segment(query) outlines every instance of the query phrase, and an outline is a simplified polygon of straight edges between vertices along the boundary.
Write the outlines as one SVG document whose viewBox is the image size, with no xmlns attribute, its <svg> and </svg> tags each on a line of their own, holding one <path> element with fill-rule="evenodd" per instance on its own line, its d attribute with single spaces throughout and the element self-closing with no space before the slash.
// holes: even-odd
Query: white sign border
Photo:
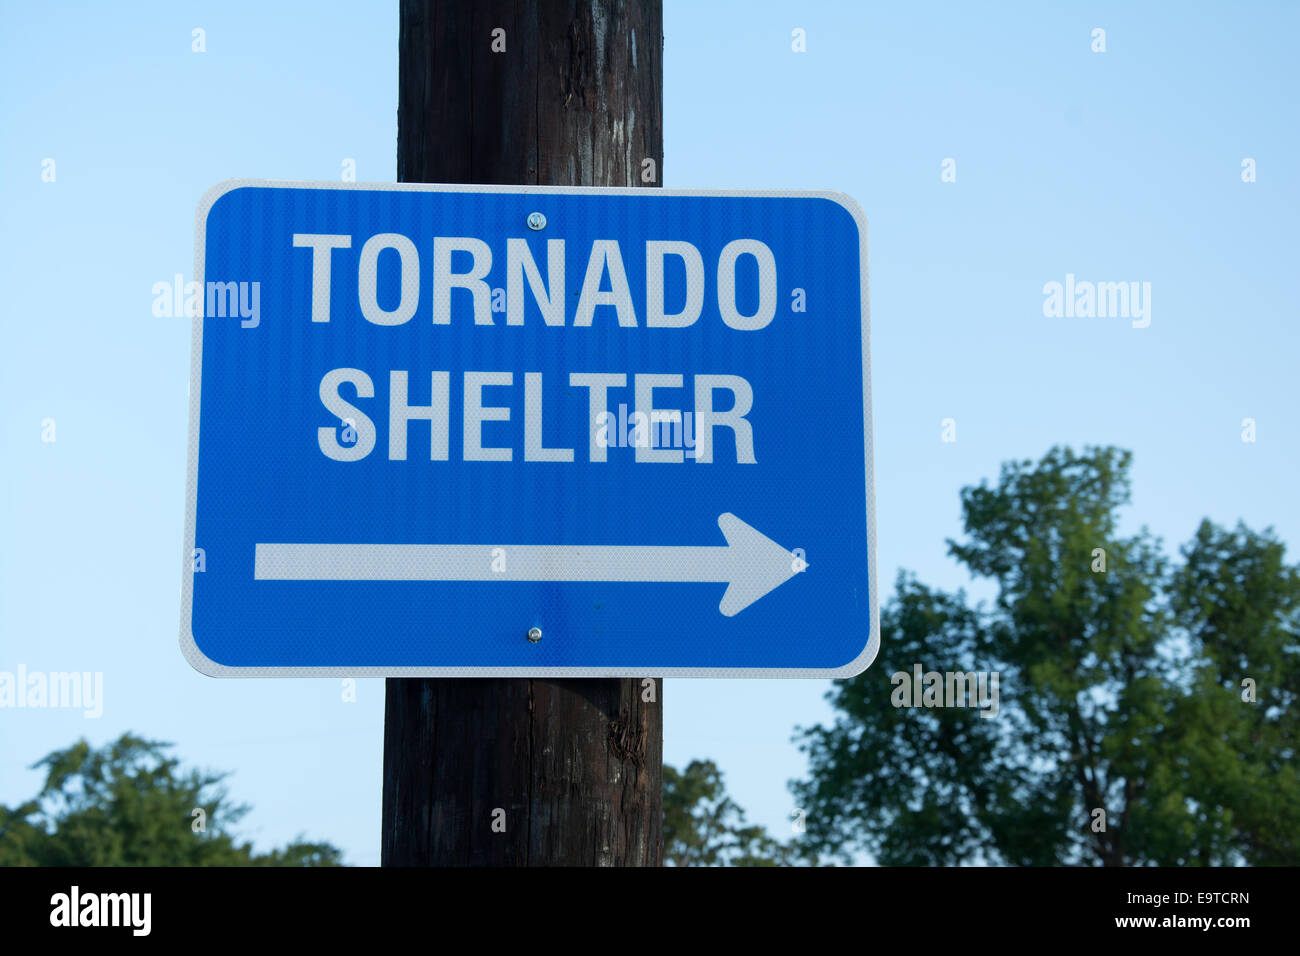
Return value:
<svg viewBox="0 0 1300 956">
<path fill-rule="evenodd" d="M 808 190 L 712 190 L 629 187 L 584 187 L 454 184 L 310 182 L 230 178 L 205 191 L 197 208 L 194 280 L 200 290 L 207 288 L 204 275 L 207 217 L 214 204 L 228 192 L 245 187 L 389 191 L 634 196 L 640 198 L 671 197 L 823 198 L 839 205 L 853 216 L 859 231 L 861 291 L 864 437 L 870 632 L 866 646 L 854 660 L 838 668 L 749 668 L 447 667 L 441 668 L 389 666 L 333 667 L 233 667 L 211 660 L 198 646 L 191 631 L 195 549 L 199 422 L 201 387 L 203 314 L 193 318 L 186 506 L 181 597 L 180 646 L 185 659 L 198 671 L 210 677 L 355 677 L 430 678 L 436 677 L 601 678 L 667 677 L 680 678 L 850 678 L 867 669 L 877 656 L 880 639 L 877 576 L 873 436 L 870 365 L 870 327 L 867 219 L 859 204 L 843 192 Z"/>
</svg>

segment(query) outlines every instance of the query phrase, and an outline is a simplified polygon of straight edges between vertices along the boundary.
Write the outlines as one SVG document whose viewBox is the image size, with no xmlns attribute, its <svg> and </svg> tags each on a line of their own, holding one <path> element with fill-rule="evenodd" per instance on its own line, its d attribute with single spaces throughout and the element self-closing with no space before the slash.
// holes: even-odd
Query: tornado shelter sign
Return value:
<svg viewBox="0 0 1300 956">
<path fill-rule="evenodd" d="M 228 181 L 207 192 L 198 208 L 186 527 L 180 645 L 193 667 L 214 676 L 560 676 L 845 677 L 867 668 L 878 647 L 865 219 L 855 202 L 839 193 Z"/>
</svg>

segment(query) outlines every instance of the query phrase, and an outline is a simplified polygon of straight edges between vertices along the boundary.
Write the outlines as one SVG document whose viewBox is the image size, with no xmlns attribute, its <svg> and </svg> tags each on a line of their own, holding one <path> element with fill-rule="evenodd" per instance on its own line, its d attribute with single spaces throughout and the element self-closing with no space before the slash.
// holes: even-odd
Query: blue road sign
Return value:
<svg viewBox="0 0 1300 956">
<path fill-rule="evenodd" d="M 844 677 L 867 668 L 878 647 L 865 218 L 854 201 L 839 193 L 228 181 L 207 192 L 198 208 L 191 411 L 181 646 L 192 666 L 214 676 L 573 676 Z"/>
</svg>

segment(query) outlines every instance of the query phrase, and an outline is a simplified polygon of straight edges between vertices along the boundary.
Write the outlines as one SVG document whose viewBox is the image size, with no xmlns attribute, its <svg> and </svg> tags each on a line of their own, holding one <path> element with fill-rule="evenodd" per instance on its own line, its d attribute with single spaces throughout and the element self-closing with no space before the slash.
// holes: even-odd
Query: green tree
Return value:
<svg viewBox="0 0 1300 956">
<path fill-rule="evenodd" d="M 1186 630 L 1193 653 L 1188 683 L 1193 692 L 1182 697 L 1169 746 L 1182 757 L 1180 782 L 1186 800 L 1195 811 L 1199 823 L 1186 855 L 1202 863 L 1237 857 L 1259 865 L 1294 865 L 1300 861 L 1300 764 L 1297 760 L 1298 703 L 1300 687 L 1300 569 L 1285 564 L 1285 547 L 1269 533 L 1257 534 L 1242 525 L 1229 532 L 1206 521 L 1183 551 L 1184 563 L 1173 579 L 1172 607 L 1180 626 Z"/>
<path fill-rule="evenodd" d="M 847 857 L 855 848 L 869 851 L 883 864 L 1172 865 L 1300 863 L 1300 773 L 1296 759 L 1296 697 L 1300 684 L 1300 576 L 1271 532 L 1225 531 L 1205 522 L 1174 569 L 1146 529 L 1124 537 L 1117 531 L 1119 509 L 1128 503 L 1130 454 L 1113 448 L 1086 449 L 1082 455 L 1057 447 L 1039 462 L 1007 463 L 995 488 L 985 483 L 961 492 L 966 541 L 949 543 L 950 554 L 998 589 L 994 606 L 971 608 L 964 593 L 944 594 L 901 574 L 893 598 L 881 612 L 881 655 L 867 673 L 835 684 L 828 697 L 838 713 L 832 726 L 814 726 L 797 737 L 810 759 L 810 778 L 791 786 L 808 815 L 806 847 Z M 894 707 L 895 672 L 910 675 L 918 662 L 925 671 L 998 673 L 1000 703 L 995 717 L 985 719 L 976 708 Z M 1257 701 L 1244 700 L 1246 679 L 1253 680 Z"/>
<path fill-rule="evenodd" d="M 183 769 L 168 752 L 172 745 L 126 735 L 96 751 L 84 739 L 64 750 L 52 752 L 34 766 L 46 769 L 45 783 L 35 798 L 11 809 L 0 805 L 0 866 L 36 866 L 333 866 L 341 864 L 341 852 L 330 844 L 298 841 L 266 854 L 256 854 L 249 843 L 238 844 L 229 830 L 249 809 L 230 802 L 222 782 L 227 775 Z M 203 830 L 193 829 L 201 819 Z"/>
<path fill-rule="evenodd" d="M 762 826 L 745 825 L 745 813 L 726 793 L 721 772 L 712 761 L 692 760 L 681 774 L 669 764 L 663 767 L 664 862 L 675 866 L 777 866 L 790 864 L 796 857 L 790 846 L 771 838 Z"/>
</svg>

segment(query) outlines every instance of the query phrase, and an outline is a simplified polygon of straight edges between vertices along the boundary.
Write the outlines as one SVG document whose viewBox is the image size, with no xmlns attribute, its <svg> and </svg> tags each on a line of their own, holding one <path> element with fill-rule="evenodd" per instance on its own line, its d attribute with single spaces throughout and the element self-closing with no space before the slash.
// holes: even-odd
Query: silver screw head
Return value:
<svg viewBox="0 0 1300 956">
<path fill-rule="evenodd" d="M 535 643 L 539 642 L 542 638 L 542 633 L 541 629 L 537 627 L 532 627 L 527 633 L 527 637 L 530 642 Z"/>
<path fill-rule="evenodd" d="M 546 217 L 539 212 L 534 212 L 528 215 L 526 222 L 529 228 L 534 231 L 539 231 L 545 228 L 546 224 Z"/>
</svg>

